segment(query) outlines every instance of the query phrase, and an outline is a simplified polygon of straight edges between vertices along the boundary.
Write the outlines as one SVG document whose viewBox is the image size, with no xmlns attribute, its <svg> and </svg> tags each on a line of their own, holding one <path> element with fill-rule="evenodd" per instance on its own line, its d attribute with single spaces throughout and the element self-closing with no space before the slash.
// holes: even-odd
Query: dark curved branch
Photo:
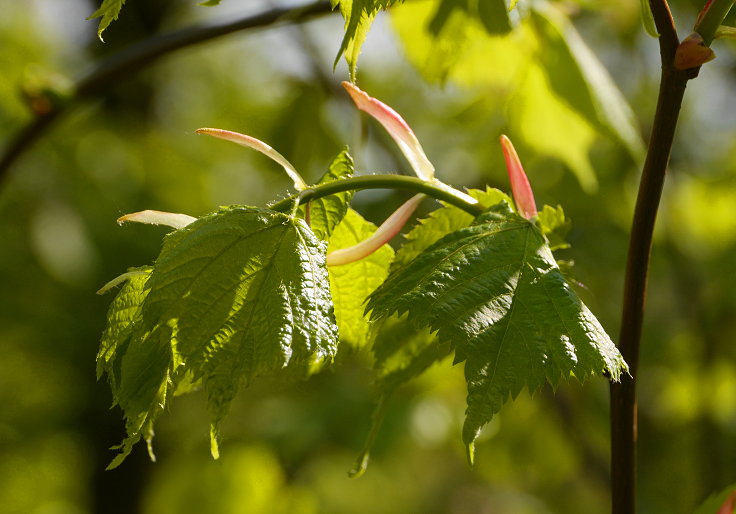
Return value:
<svg viewBox="0 0 736 514">
<path fill-rule="evenodd" d="M 49 111 L 36 117 L 16 134 L 5 149 L 4 153 L 0 159 L 0 186 L 9 169 L 19 156 L 44 134 L 58 117 L 66 112 L 76 103 L 99 96 L 108 90 L 112 85 L 161 58 L 175 51 L 239 31 L 263 28 L 285 23 L 301 23 L 332 12 L 330 1 L 318 0 L 310 4 L 295 8 L 274 8 L 255 15 L 231 22 L 214 25 L 192 27 L 155 37 L 141 42 L 103 61 L 94 69 L 75 84 L 72 95 L 64 101 L 53 104 Z"/>
<path fill-rule="evenodd" d="M 627 258 L 621 325 L 619 336 L 619 349 L 630 368 L 630 375 L 611 385 L 611 468 L 612 512 L 616 514 L 635 514 L 637 418 L 636 385 L 645 302 L 648 270 L 653 233 L 680 109 L 686 86 L 688 80 L 697 76 L 699 68 L 682 71 L 674 68 L 674 59 L 679 41 L 671 14 L 666 0 L 649 0 L 660 36 L 659 40 L 662 70 L 658 101 L 646 158 L 641 178 L 634 214 Z"/>
</svg>

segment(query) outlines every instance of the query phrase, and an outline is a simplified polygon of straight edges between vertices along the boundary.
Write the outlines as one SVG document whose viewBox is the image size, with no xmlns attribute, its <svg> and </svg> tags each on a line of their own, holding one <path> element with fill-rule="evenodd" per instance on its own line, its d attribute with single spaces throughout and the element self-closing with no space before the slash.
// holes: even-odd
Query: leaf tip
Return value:
<svg viewBox="0 0 736 514">
<path fill-rule="evenodd" d="M 348 476 L 351 478 L 360 478 L 365 472 L 368 466 L 370 459 L 370 454 L 368 451 L 364 451 L 359 455 L 350 471 L 348 471 Z"/>
<path fill-rule="evenodd" d="M 220 458 L 219 445 L 219 437 L 220 439 L 219 429 L 217 425 L 213 423 L 210 426 L 210 449 L 211 455 L 214 460 L 218 460 Z"/>
<path fill-rule="evenodd" d="M 468 462 L 471 467 L 473 467 L 475 463 L 475 446 L 474 442 L 469 442 L 471 443 L 466 444 L 466 457 Z"/>
</svg>

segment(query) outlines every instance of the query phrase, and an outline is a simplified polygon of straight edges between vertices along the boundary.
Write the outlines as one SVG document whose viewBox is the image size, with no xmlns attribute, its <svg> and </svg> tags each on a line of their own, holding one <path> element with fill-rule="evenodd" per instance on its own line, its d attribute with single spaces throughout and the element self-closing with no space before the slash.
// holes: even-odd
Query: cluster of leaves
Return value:
<svg viewBox="0 0 736 514">
<path fill-rule="evenodd" d="M 349 207 L 351 192 L 327 196 L 286 214 L 272 209 L 238 206 L 225 207 L 167 235 L 154 266 L 129 270 L 127 282 L 113 301 L 98 357 L 98 373 L 108 375 L 115 401 L 124 410 L 128 435 L 111 466 L 118 465 L 142 437 L 150 444 L 154 421 L 174 395 L 200 388 L 205 390 L 211 416 L 212 455 L 218 456 L 219 424 L 240 387 L 263 375 L 303 378 L 331 363 L 342 348 L 373 347 L 379 388 L 383 397 L 452 352 L 456 363 L 464 362 L 468 389 L 468 407 L 463 438 L 469 449 L 481 429 L 510 397 L 515 397 L 525 386 L 534 392 L 546 382 L 556 385 L 563 377 L 574 376 L 581 380 L 595 373 L 606 373 L 615 381 L 627 367 L 601 326 L 566 283 L 550 250 L 551 235 L 567 227 L 561 209 L 545 208 L 533 222 L 512 211 L 510 198 L 496 190 L 471 192 L 488 211 L 476 218 L 455 207 L 443 206 L 417 225 L 397 253 L 387 246 L 352 264 L 327 268 L 326 253 L 369 237 L 376 228 Z M 334 161 L 321 182 L 340 180 L 353 174 L 352 160 L 345 150 Z"/>
</svg>

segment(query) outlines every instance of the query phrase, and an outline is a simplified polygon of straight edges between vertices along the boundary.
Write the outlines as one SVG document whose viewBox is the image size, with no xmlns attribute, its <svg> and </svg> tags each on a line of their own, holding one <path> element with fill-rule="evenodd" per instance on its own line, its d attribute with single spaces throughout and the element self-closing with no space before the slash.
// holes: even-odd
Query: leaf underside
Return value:
<svg viewBox="0 0 736 514">
<path fill-rule="evenodd" d="M 405 315 L 417 327 L 425 327 L 437 332 L 440 341 L 449 343 L 455 354 L 455 362 L 465 362 L 465 374 L 468 387 L 468 402 L 462 440 L 470 447 L 481 429 L 510 397 L 516 397 L 524 386 L 537 391 L 546 381 L 556 387 L 562 377 L 575 376 L 581 381 L 592 374 L 606 372 L 616 381 L 627 368 L 616 348 L 599 323 L 566 283 L 542 233 L 534 224 L 514 213 L 505 202 L 477 218 L 472 225 L 445 236 L 403 267 L 394 271 L 369 299 L 367 308 L 375 321 L 393 314 Z"/>
</svg>

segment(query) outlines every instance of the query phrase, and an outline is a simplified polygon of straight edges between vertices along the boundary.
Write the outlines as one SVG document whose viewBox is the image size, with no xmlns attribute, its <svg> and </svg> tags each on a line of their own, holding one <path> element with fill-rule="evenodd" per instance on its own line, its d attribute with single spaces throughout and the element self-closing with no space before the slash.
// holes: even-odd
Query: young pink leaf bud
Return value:
<svg viewBox="0 0 736 514">
<path fill-rule="evenodd" d="M 537 215 L 537 211 L 532 189 L 513 145 L 507 136 L 501 135 L 500 139 L 505 159 L 512 190 L 514 201 L 519 212 L 525 218 L 530 219 Z"/>
<path fill-rule="evenodd" d="M 300 192 L 308 188 L 307 184 L 291 163 L 277 151 L 267 144 L 257 139 L 250 136 L 235 132 L 221 129 L 209 128 L 201 128 L 194 131 L 198 134 L 206 134 L 221 139 L 233 142 L 256 150 L 270 158 L 282 166 L 294 183 L 294 187 Z"/>
<path fill-rule="evenodd" d="M 705 45 L 704 41 L 701 35 L 697 33 L 692 33 L 681 42 L 676 51 L 674 64 L 676 69 L 680 70 L 684 70 L 697 67 L 714 59 L 715 55 L 712 49 Z"/>
<path fill-rule="evenodd" d="M 358 108 L 372 116 L 386 129 L 397 144 L 408 161 L 417 176 L 424 180 L 432 180 L 434 176 L 434 167 L 428 159 L 416 137 L 410 127 L 398 113 L 390 107 L 379 100 L 370 96 L 350 82 L 345 81 L 341 83 L 347 91 Z"/>
<path fill-rule="evenodd" d="M 421 201 L 426 197 L 422 193 L 412 197 L 387 218 L 381 226 L 368 238 L 355 245 L 347 248 L 336 250 L 327 255 L 326 262 L 328 266 L 337 266 L 351 263 L 366 257 L 377 250 L 386 243 L 398 234 Z"/>
<path fill-rule="evenodd" d="M 120 217 L 116 220 L 120 224 L 127 222 L 133 222 L 146 224 L 163 225 L 169 226 L 176 229 L 182 228 L 188 225 L 197 219 L 191 216 L 183 214 L 166 212 L 151 210 L 146 210 L 129 214 Z"/>
</svg>

